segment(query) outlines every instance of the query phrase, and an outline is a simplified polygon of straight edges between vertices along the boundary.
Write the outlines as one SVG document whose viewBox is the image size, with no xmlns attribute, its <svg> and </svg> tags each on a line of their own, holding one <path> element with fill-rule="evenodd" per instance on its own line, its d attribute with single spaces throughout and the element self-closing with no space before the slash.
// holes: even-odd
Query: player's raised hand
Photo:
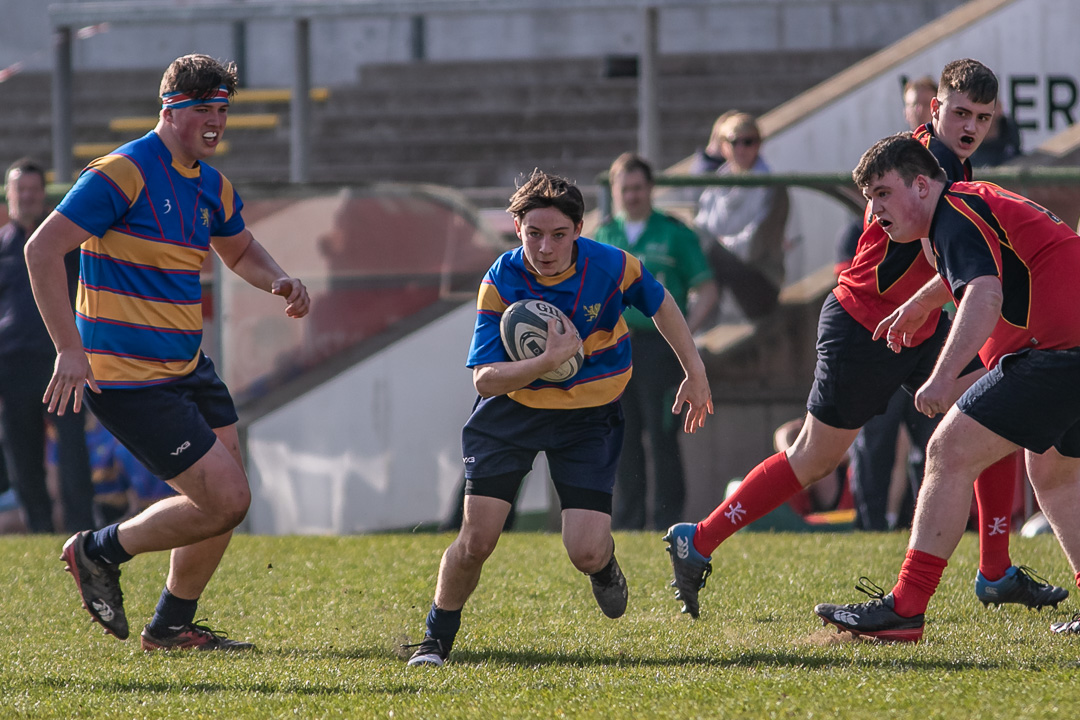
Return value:
<svg viewBox="0 0 1080 720">
<path fill-rule="evenodd" d="M 294 318 L 304 317 L 310 309 L 310 301 L 307 289 L 298 278 L 284 277 L 273 281 L 271 293 L 284 297 L 287 303 L 286 310 L 287 316 Z"/>
<path fill-rule="evenodd" d="M 58 354 L 54 364 L 54 372 L 42 400 L 49 412 L 63 415 L 67 407 L 69 398 L 74 395 L 73 411 L 77 413 L 81 410 L 84 388 L 88 385 L 93 392 L 100 393 L 84 350 L 81 346 L 76 348 L 61 350 Z"/>
</svg>

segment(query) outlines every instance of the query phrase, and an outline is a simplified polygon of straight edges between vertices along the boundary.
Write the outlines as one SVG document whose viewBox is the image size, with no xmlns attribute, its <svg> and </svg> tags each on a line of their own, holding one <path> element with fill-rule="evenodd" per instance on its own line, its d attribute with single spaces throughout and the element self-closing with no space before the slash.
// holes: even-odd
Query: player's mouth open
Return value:
<svg viewBox="0 0 1080 720">
<path fill-rule="evenodd" d="M 975 141 L 974 137 L 965 135 L 960 137 L 960 141 L 963 145 L 968 146 L 972 145 Z"/>
<path fill-rule="evenodd" d="M 203 134 L 204 140 L 211 141 L 216 141 L 218 137 L 218 133 L 214 132 L 207 132 Z"/>
</svg>

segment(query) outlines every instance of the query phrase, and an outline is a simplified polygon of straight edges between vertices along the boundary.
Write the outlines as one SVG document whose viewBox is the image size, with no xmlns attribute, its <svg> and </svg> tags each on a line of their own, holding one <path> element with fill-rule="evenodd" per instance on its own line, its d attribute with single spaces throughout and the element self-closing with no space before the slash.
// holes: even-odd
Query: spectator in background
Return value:
<svg viewBox="0 0 1080 720">
<path fill-rule="evenodd" d="M 91 462 L 91 471 L 94 490 L 94 513 L 95 527 L 100 528 L 134 516 L 156 501 L 177 494 L 168 484 L 148 471 L 92 414 L 86 413 L 86 440 Z M 58 457 L 55 432 L 50 432 L 47 445 L 50 473 L 55 473 Z"/>
<path fill-rule="evenodd" d="M 744 314 L 752 320 L 768 315 L 776 306 L 784 277 L 784 227 L 787 219 L 788 201 L 786 189 L 764 186 L 713 186 L 705 189 L 700 196 L 695 225 L 715 242 L 708 242 L 706 254 L 719 287 L 729 289 Z M 732 112 L 721 116 L 714 126 L 709 148 L 715 148 L 726 161 L 715 173 L 720 176 L 770 172 L 760 154 L 761 134 L 754 117 L 746 113 Z"/>
<path fill-rule="evenodd" d="M 26 527 L 16 493 L 9 483 L 5 462 L 0 461 L 0 535 L 6 534 L 25 533 Z M 2 438 L 0 438 L 0 446 L 2 446 Z"/>
<path fill-rule="evenodd" d="M 35 303 L 23 251 L 28 238 L 41 223 L 46 213 L 46 188 L 44 167 L 28 158 L 22 158 L 9 166 L 5 175 L 5 192 L 10 222 L 0 230 L 0 417 L 5 437 L 3 448 L 8 473 L 26 516 L 29 532 L 45 533 L 54 532 L 53 505 L 45 480 L 45 414 L 42 401 L 52 373 L 56 352 Z M 92 505 L 93 494 L 88 456 L 83 431 L 83 414 L 68 412 L 55 418 L 60 444 L 60 497 L 65 527 L 70 532 L 93 528 Z M 78 275 L 79 249 L 65 255 L 69 297 L 73 301 Z"/>
<path fill-rule="evenodd" d="M 685 494 L 684 470 L 678 441 L 679 419 L 670 412 L 683 374 L 677 357 L 650 319 L 631 306 L 622 315 L 629 328 L 634 372 L 621 398 L 625 422 L 623 450 L 619 461 L 613 500 L 612 525 L 614 529 L 665 529 L 682 517 Z M 609 172 L 616 215 L 597 230 L 595 240 L 632 253 L 654 276 L 670 292 L 693 334 L 703 326 L 707 312 L 715 306 L 718 293 L 695 232 L 677 219 L 655 209 L 652 204 L 653 174 L 651 166 L 639 155 L 625 152 L 614 161 Z M 646 524 L 647 467 L 652 467 L 653 502 L 651 523 Z M 687 314 L 689 297 L 694 297 Z M 650 452 L 646 453 L 646 436 Z"/>
<path fill-rule="evenodd" d="M 903 91 L 904 115 L 909 130 L 913 130 L 932 120 L 931 102 L 937 95 L 937 81 L 928 74 L 914 80 L 907 81 L 904 85 Z"/>
</svg>

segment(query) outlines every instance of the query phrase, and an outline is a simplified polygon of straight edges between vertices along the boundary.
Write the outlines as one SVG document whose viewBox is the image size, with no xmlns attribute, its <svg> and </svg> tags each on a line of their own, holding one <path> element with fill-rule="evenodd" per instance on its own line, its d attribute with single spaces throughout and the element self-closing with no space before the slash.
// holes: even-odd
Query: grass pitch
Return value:
<svg viewBox="0 0 1080 720">
<path fill-rule="evenodd" d="M 630 584 L 630 610 L 617 622 L 604 618 L 592 599 L 587 579 L 572 568 L 556 535 L 521 533 L 504 536 L 466 610 L 451 663 L 442 669 L 406 668 L 399 644 L 420 639 L 441 553 L 453 536 L 398 534 L 335 538 L 237 536 L 199 609 L 213 627 L 258 644 L 256 653 L 203 653 L 143 654 L 136 635 L 152 614 L 168 563 L 164 553 L 140 557 L 125 566 L 122 580 L 133 637 L 124 643 L 104 635 L 79 605 L 72 580 L 58 560 L 63 537 L 0 537 L 0 718 L 564 718 L 1010 718 L 1080 718 L 1080 639 L 1049 634 L 1049 622 L 1068 618 L 1079 605 L 1075 592 L 1058 610 L 985 609 L 974 598 L 975 537 L 965 537 L 931 606 L 924 641 L 914 646 L 855 641 L 822 626 L 811 610 L 817 602 L 857 602 L 866 598 L 851 588 L 861 574 L 891 588 L 905 551 L 906 534 L 737 534 L 718 551 L 698 622 L 680 614 L 668 584 L 670 568 L 658 534 L 617 534 L 619 559 Z M 1053 537 L 1013 540 L 1012 557 L 1060 585 L 1072 587 L 1072 575 Z"/>
</svg>

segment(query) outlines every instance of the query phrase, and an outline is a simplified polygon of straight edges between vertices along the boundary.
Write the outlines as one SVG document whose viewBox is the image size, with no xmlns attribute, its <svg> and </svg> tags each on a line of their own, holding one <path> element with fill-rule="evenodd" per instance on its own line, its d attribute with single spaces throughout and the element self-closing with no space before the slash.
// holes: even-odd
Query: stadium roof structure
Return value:
<svg viewBox="0 0 1080 720">
<path fill-rule="evenodd" d="M 57 177 L 72 176 L 72 42 L 78 28 L 105 22 L 115 25 L 151 24 L 155 25 L 215 21 L 228 22 L 275 19 L 294 22 L 294 72 L 290 105 L 290 181 L 307 182 L 308 176 L 311 63 L 310 21 L 349 17 L 421 16 L 431 14 L 489 13 L 615 9 L 641 13 L 642 28 L 639 55 L 639 153 L 655 161 L 659 148 L 659 125 L 656 70 L 658 14 L 661 7 L 711 6 L 714 0 L 188 0 L 182 3 L 169 0 L 113 1 L 50 4 L 49 19 L 56 32 L 52 112 L 54 165 Z"/>
</svg>

